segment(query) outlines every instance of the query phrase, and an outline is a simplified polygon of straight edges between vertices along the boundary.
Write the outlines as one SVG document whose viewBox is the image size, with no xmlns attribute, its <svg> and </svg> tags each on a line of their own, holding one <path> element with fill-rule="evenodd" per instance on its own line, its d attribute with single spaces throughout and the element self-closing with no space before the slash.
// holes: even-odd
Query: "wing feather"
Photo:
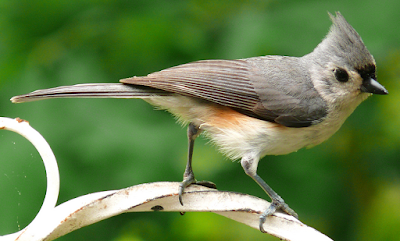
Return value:
<svg viewBox="0 0 400 241">
<path fill-rule="evenodd" d="M 326 106 L 325 102 L 314 88 L 310 79 L 301 71 L 306 71 L 294 63 L 299 61 L 294 58 L 274 56 L 266 56 L 246 59 L 232 60 L 206 60 L 189 63 L 170 68 L 141 77 L 134 77 L 121 80 L 121 83 L 147 86 L 166 91 L 202 99 L 225 106 L 230 107 L 244 114 L 257 118 L 291 127 L 305 127 L 318 122 L 326 115 Z M 307 101 L 311 101 L 313 105 L 308 105 Z"/>
<path fill-rule="evenodd" d="M 167 91 L 195 97 L 207 100 L 215 103 L 234 108 L 242 108 L 251 111 L 252 108 L 259 100 L 258 96 L 253 87 L 248 77 L 248 66 L 245 60 L 206 60 L 186 64 L 174 67 L 150 74 L 144 77 L 134 77 L 121 80 L 122 83 L 143 85 L 161 89 Z"/>
</svg>

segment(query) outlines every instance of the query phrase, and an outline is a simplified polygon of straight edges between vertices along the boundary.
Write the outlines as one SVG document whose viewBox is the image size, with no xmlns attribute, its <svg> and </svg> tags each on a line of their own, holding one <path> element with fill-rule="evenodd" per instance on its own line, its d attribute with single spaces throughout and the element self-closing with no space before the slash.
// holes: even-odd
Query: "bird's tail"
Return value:
<svg viewBox="0 0 400 241">
<path fill-rule="evenodd" d="M 130 85 L 118 83 L 95 83 L 91 84 L 82 84 L 67 86 L 63 86 L 52 88 L 39 90 L 23 95 L 15 96 L 10 99 L 14 103 L 20 103 L 53 98 L 122 98 L 146 98 L 154 96 L 167 96 L 172 94 L 162 90 L 144 86 L 136 85 Z"/>
</svg>

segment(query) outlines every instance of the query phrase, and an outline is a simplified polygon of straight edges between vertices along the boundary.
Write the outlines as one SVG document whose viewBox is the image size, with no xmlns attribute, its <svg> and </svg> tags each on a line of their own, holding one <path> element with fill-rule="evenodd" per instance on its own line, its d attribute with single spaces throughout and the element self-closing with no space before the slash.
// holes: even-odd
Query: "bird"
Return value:
<svg viewBox="0 0 400 241">
<path fill-rule="evenodd" d="M 212 183 L 197 182 L 192 169 L 192 156 L 195 139 L 202 133 L 214 143 L 222 153 L 233 160 L 239 159 L 244 172 L 254 180 L 266 193 L 271 199 L 271 205 L 260 215 L 259 228 L 264 233 L 263 225 L 267 217 L 272 215 L 279 210 L 297 218 L 299 216 L 285 202 L 257 173 L 258 164 L 261 158 L 267 155 L 285 155 L 306 147 L 310 147 L 320 144 L 334 134 L 359 104 L 372 94 L 385 95 L 389 93 L 377 80 L 375 60 L 354 28 L 348 23 L 339 11 L 334 14 L 328 13 L 332 23 L 328 33 L 312 52 L 301 57 L 271 55 L 231 60 L 216 59 L 191 62 L 151 73 L 146 76 L 135 76 L 123 79 L 118 83 L 101 83 L 81 84 L 44 89 L 11 98 L 12 103 L 17 103 L 54 98 L 86 97 L 103 98 L 135 98 L 142 99 L 158 108 L 166 110 L 176 116 L 179 122 L 187 125 L 188 149 L 188 158 L 182 181 L 179 187 L 179 201 L 183 206 L 184 189 L 190 185 L 197 183 L 212 186 Z"/>
</svg>

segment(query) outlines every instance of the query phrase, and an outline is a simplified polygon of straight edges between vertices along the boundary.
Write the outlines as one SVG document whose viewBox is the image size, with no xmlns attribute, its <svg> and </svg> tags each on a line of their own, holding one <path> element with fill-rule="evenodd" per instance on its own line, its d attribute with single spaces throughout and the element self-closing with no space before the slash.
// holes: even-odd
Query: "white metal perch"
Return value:
<svg viewBox="0 0 400 241">
<path fill-rule="evenodd" d="M 232 192 L 220 191 L 196 185 L 192 185 L 186 189 L 184 196 L 184 206 L 180 205 L 178 198 L 178 191 L 179 183 L 173 182 L 162 182 L 143 184 L 119 190 L 107 191 L 89 194 L 68 201 L 55 207 L 59 191 L 59 176 L 56 160 L 49 146 L 42 136 L 36 131 L 25 120 L 0 117 L 0 129 L 10 130 L 19 133 L 33 143 L 39 152 L 45 164 L 48 185 L 44 202 L 36 218 L 25 228 L 18 232 L 0 237 L 0 241 L 20 240 L 19 241 L 53 240 L 77 229 L 125 212 L 152 212 L 156 211 L 169 212 L 214 212 L 257 229 L 259 228 L 259 215 L 271 204 L 264 200 L 253 196 Z M 331 239 L 318 231 L 302 223 L 293 217 L 283 213 L 277 213 L 267 218 L 264 224 L 264 228 L 268 233 L 281 239 L 294 241 L 307 240 L 327 241 Z"/>
</svg>

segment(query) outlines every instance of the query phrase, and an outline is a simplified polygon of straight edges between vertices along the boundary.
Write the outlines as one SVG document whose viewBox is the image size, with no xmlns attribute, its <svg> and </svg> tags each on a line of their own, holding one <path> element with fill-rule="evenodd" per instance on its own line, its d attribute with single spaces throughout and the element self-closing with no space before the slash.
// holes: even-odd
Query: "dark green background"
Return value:
<svg viewBox="0 0 400 241">
<path fill-rule="evenodd" d="M 336 135 L 317 147 L 284 156 L 267 156 L 260 162 L 259 173 L 299 214 L 301 221 L 316 228 L 336 240 L 400 240 L 400 97 L 398 93 L 400 89 L 400 0 L 363 1 L 242 1 L 188 0 L 184 1 L 160 0 L 121 1 L 71 0 L 66 1 L 30 0 L 2 0 L 0 6 L 0 116 L 24 118 L 45 137 L 53 149 L 58 161 L 61 177 L 60 203 L 81 195 L 104 190 L 117 189 L 148 182 L 181 180 L 186 158 L 186 129 L 174 123 L 173 118 L 166 112 L 155 110 L 142 100 L 89 99 L 61 99 L 11 105 L 10 97 L 38 89 L 87 82 L 116 82 L 121 78 L 146 74 L 179 64 L 202 59 L 230 59 L 273 54 L 299 56 L 309 53 L 327 33 L 331 23 L 326 12 L 340 11 L 359 33 L 370 51 L 375 56 L 378 67 L 378 79 L 391 93 L 387 96 L 372 96 L 355 111 Z M 118 216 L 71 233 L 58 240 L 222 240 L 279 240 L 249 227 L 211 213 L 191 213 L 181 216 L 177 213 L 132 213 Z M 35 216 L 41 205 L 46 186 L 44 169 L 38 154 L 28 141 L 14 133 L 0 131 L 0 235 L 17 231 L 27 225 Z M 239 163 L 228 161 L 201 137 L 195 146 L 194 167 L 197 178 L 214 181 L 221 190 L 237 191 L 267 198 L 260 188 L 245 175 Z"/>
</svg>

